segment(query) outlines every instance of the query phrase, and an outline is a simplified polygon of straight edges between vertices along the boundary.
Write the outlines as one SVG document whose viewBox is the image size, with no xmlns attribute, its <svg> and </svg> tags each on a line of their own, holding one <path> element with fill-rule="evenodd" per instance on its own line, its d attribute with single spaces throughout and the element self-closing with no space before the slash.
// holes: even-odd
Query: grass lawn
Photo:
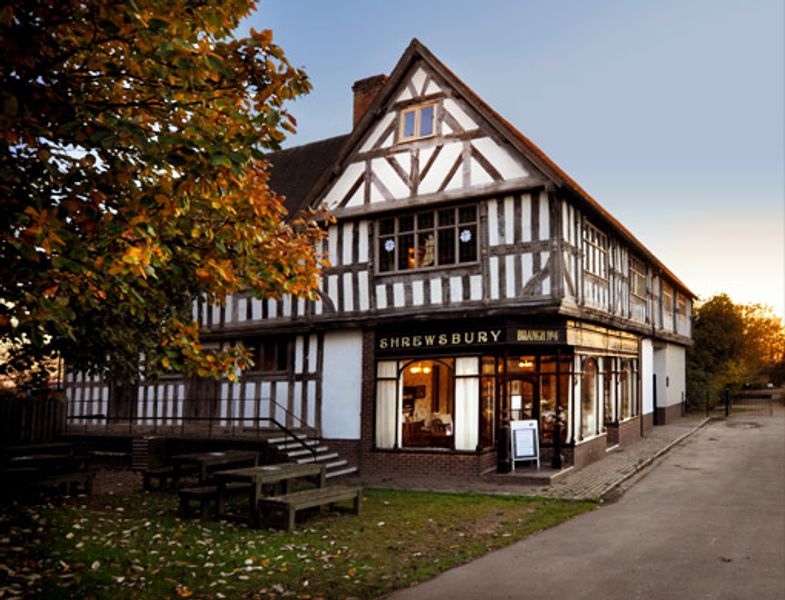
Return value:
<svg viewBox="0 0 785 600">
<path fill-rule="evenodd" d="M 465 494 L 455 494 L 366 489 L 362 516 L 334 513 L 308 516 L 294 533 L 268 530 L 254 531 L 234 523 L 178 519 L 176 515 L 176 499 L 173 494 L 145 493 L 72 499 L 59 506 L 0 507 L 0 598 L 27 597 L 52 598 L 290 598 L 309 599 L 372 598 L 419 581 L 594 508 L 594 503 Z"/>
</svg>

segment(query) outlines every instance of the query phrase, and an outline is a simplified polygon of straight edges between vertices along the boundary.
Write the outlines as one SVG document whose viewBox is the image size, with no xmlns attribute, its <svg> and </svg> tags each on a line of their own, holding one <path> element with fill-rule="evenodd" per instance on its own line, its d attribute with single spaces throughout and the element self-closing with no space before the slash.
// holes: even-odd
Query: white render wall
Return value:
<svg viewBox="0 0 785 600">
<path fill-rule="evenodd" d="M 641 381 L 641 389 L 642 407 L 641 414 L 644 415 L 652 413 L 654 409 L 653 404 L 654 400 L 653 398 L 654 390 L 653 385 L 654 363 L 654 351 L 651 339 L 643 339 L 641 343 L 640 373 Z"/>
<path fill-rule="evenodd" d="M 685 362 L 686 356 L 686 351 L 685 347 L 674 344 L 667 344 L 666 348 L 667 358 L 667 407 L 681 403 L 684 397 L 686 388 Z"/>
<path fill-rule="evenodd" d="M 322 436 L 328 439 L 360 439 L 361 390 L 362 378 L 362 334 L 360 330 L 346 330 L 326 333 L 324 337 L 322 400 Z"/>
<path fill-rule="evenodd" d="M 654 349 L 654 371 L 657 376 L 657 408 L 663 408 L 681 403 L 686 389 L 685 361 L 686 357 L 686 349 L 682 346 L 665 342 L 664 346 Z"/>
</svg>

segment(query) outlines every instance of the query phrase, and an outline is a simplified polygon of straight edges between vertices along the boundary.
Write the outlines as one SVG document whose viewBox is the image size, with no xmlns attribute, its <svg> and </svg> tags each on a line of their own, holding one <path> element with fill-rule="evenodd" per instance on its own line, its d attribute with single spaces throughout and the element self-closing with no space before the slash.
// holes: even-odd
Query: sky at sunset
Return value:
<svg viewBox="0 0 785 600">
<path fill-rule="evenodd" d="M 260 0 L 258 12 L 243 26 L 271 29 L 293 65 L 305 67 L 315 85 L 312 94 L 290 106 L 299 123 L 299 133 L 285 145 L 297 145 L 350 131 L 353 81 L 380 73 L 389 74 L 412 38 L 417 37 L 484 100 L 531 139 L 629 229 L 702 299 L 724 290 L 736 301 L 770 304 L 780 316 L 785 315 L 785 7 L 783 0 L 660 0 L 656 2 L 594 1 L 467 1 Z"/>
</svg>

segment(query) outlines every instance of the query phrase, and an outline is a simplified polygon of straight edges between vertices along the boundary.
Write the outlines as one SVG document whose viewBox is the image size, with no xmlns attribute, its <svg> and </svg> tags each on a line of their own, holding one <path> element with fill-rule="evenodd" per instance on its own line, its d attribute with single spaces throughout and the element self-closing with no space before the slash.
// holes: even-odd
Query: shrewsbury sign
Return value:
<svg viewBox="0 0 785 600">
<path fill-rule="evenodd" d="M 564 328 L 548 327 L 533 327 L 506 326 L 498 327 L 463 329 L 455 327 L 439 331 L 430 331 L 419 333 L 393 333 L 379 332 L 376 343 L 377 352 L 395 353 L 407 350 L 464 349 L 481 346 L 492 346 L 504 344 L 560 344 L 565 342 L 566 337 Z"/>
<path fill-rule="evenodd" d="M 502 342 L 502 329 L 490 329 L 488 330 L 469 331 L 432 334 L 408 335 L 383 336 L 378 339 L 378 350 L 410 348 L 426 348 L 483 345 Z"/>
</svg>

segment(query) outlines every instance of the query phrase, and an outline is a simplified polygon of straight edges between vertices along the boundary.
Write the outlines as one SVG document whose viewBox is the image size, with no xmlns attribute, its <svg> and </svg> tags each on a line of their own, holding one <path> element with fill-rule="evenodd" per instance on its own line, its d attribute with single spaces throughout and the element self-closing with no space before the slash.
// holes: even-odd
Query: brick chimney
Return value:
<svg viewBox="0 0 785 600">
<path fill-rule="evenodd" d="M 356 127 L 384 85 L 387 80 L 387 75 L 381 74 L 356 81 L 352 87 L 354 95 L 353 114 L 353 128 Z"/>
</svg>

